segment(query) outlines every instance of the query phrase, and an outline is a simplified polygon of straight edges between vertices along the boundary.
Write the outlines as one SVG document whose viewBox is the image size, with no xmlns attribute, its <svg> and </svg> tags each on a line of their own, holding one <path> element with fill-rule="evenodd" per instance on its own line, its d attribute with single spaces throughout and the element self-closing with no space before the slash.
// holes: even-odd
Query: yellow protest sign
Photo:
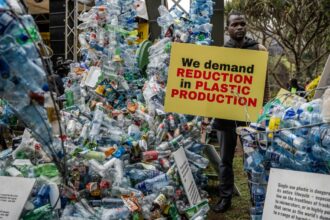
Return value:
<svg viewBox="0 0 330 220">
<path fill-rule="evenodd" d="M 264 51 L 247 50 L 209 46 L 203 46 L 190 44 L 172 43 L 171 55 L 165 101 L 165 111 L 194 115 L 242 121 L 256 121 L 260 110 L 263 104 L 263 99 L 267 65 L 268 53 Z"/>
</svg>

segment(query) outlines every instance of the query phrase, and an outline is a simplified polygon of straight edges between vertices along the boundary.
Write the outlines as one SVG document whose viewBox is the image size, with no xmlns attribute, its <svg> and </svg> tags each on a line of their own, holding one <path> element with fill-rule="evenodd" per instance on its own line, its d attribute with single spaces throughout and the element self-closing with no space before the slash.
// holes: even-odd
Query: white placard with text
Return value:
<svg viewBox="0 0 330 220">
<path fill-rule="evenodd" d="M 263 220 L 286 220 L 290 219 L 301 220 L 307 220 L 314 219 L 323 220 L 330 219 L 330 175 L 327 175 L 311 173 L 277 169 L 270 169 L 270 176 L 268 184 L 266 197 L 263 214 Z"/>
<path fill-rule="evenodd" d="M 192 174 L 191 169 L 184 150 L 181 146 L 174 154 L 174 159 L 178 169 L 180 177 L 190 204 L 192 206 L 196 204 L 201 201 L 201 198 L 197 187 Z"/>
<path fill-rule="evenodd" d="M 20 215 L 29 196 L 34 185 L 36 180 L 31 178 L 14 177 L 0 176 L 0 220 L 15 220 L 19 219 Z"/>
</svg>

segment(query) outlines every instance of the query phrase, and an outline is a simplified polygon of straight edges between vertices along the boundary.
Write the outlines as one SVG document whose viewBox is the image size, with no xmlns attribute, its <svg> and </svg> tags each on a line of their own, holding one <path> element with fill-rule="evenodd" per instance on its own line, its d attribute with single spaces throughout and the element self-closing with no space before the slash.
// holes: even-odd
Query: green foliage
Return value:
<svg viewBox="0 0 330 220">
<path fill-rule="evenodd" d="M 321 72 L 327 57 L 330 52 L 330 0 L 234 0 L 226 5 L 225 13 L 229 13 L 233 9 L 239 10 L 246 15 L 248 22 L 250 32 L 269 48 L 269 43 L 276 41 L 279 46 L 283 48 L 283 55 L 281 59 L 286 60 L 286 62 L 281 61 L 279 62 L 285 66 L 290 66 L 285 73 L 291 77 L 294 76 L 300 79 L 309 78 L 313 78 Z M 274 68 L 268 71 L 276 78 L 279 74 Z"/>
</svg>

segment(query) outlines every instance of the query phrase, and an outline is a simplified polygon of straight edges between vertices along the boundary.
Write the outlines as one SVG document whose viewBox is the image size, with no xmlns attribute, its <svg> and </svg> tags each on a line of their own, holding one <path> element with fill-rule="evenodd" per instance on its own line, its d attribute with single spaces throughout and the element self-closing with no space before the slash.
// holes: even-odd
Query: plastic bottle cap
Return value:
<svg viewBox="0 0 330 220">
<path fill-rule="evenodd" d="M 49 85 L 48 84 L 44 84 L 42 87 L 42 90 L 46 92 L 50 91 L 49 90 Z"/>
<path fill-rule="evenodd" d="M 27 35 L 23 34 L 21 36 L 20 34 L 20 38 L 19 36 L 20 40 L 22 40 L 24 42 L 26 42 L 29 38 Z"/>
</svg>

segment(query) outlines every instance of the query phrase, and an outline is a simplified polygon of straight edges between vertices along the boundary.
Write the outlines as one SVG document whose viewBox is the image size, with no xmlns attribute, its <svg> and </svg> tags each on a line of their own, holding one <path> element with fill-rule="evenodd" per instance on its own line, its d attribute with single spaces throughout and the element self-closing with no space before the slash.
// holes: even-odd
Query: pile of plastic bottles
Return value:
<svg viewBox="0 0 330 220">
<path fill-rule="evenodd" d="M 322 99 L 316 99 L 309 102 L 296 102 L 294 106 L 285 106 L 277 99 L 265 105 L 263 114 L 259 119 L 259 123 L 253 123 L 248 127 L 239 129 L 245 153 L 245 169 L 249 175 L 249 179 L 252 203 L 251 214 L 252 219 L 261 219 L 265 197 L 270 168 L 276 168 L 300 171 L 326 174 L 330 174 L 330 167 L 329 163 L 330 157 L 330 116 L 330 89 L 326 89 Z"/>
<path fill-rule="evenodd" d="M 44 135 L 45 132 L 50 132 L 50 126 L 47 120 L 47 115 L 45 110 L 42 105 L 44 98 L 42 94 L 49 89 L 46 82 L 46 76 L 41 59 L 35 44 L 41 42 L 41 38 L 35 26 L 34 21 L 31 15 L 24 14 L 17 3 L 12 2 L 9 4 L 1 3 L 0 5 L 5 11 L 0 12 L 0 21 L 1 25 L 0 34 L 0 97 L 6 100 L 20 119 L 24 122 L 26 126 L 31 128 L 38 139 L 45 147 L 49 147 L 52 140 L 50 135 Z"/>
<path fill-rule="evenodd" d="M 159 9 L 160 16 L 157 20 L 158 24 L 162 29 L 162 37 L 171 37 L 174 41 L 179 42 L 187 42 L 202 45 L 208 45 L 212 42 L 211 33 L 212 28 L 213 24 L 210 24 L 211 17 L 213 13 L 213 8 L 214 2 L 211 0 L 197 0 L 192 2 L 190 9 L 189 15 L 185 15 L 182 11 L 174 6 L 168 11 L 166 7 L 162 6 Z"/>
<path fill-rule="evenodd" d="M 152 115 L 160 114 L 164 114 L 164 110 L 165 90 L 167 82 L 168 72 L 170 57 L 171 42 L 191 43 L 207 45 L 212 42 L 211 37 L 212 24 L 210 24 L 210 20 L 213 13 L 213 6 L 214 2 L 211 0 L 199 0 L 192 2 L 189 15 L 185 17 L 183 12 L 174 7 L 169 10 L 165 6 L 160 6 L 159 9 L 160 16 L 157 21 L 162 30 L 162 36 L 165 36 L 149 48 L 149 63 L 146 70 L 148 78 L 143 89 L 143 93 L 149 113 Z"/>
<path fill-rule="evenodd" d="M 188 219 L 203 219 L 209 210 L 206 192 L 202 189 L 207 183 L 207 178 L 202 172 L 208 165 L 209 161 L 202 155 L 204 145 L 200 143 L 201 118 L 173 113 L 165 113 L 163 107 L 170 54 L 171 42 L 175 41 L 207 44 L 211 42 L 210 33 L 212 25 L 209 25 L 213 2 L 209 0 L 197 0 L 192 4 L 190 17 L 182 18 L 183 14 L 175 8 L 169 11 L 162 6 L 159 8 L 161 16 L 158 21 L 164 31 L 164 37 L 152 46 L 149 51 L 148 79 L 143 79 L 137 66 L 137 35 L 135 17 L 134 0 L 97 0 L 91 10 L 80 15 L 80 26 L 81 62 L 72 64 L 70 73 L 64 78 L 65 94 L 57 98 L 59 102 L 63 101 L 63 108 L 57 117 L 58 106 L 54 104 L 54 97 L 48 90 L 44 68 L 35 45 L 41 41 L 31 16 L 25 15 L 18 5 L 11 5 L 0 2 L 0 7 L 6 10 L 0 12 L 1 31 L 0 44 L 0 78 L 0 97 L 5 99 L 18 117 L 27 127 L 18 146 L 0 152 L 0 175 L 38 179 L 22 214 L 22 219 Z M 183 146 L 202 199 L 198 204 L 191 206 L 188 202 L 172 153 Z M 11 12 L 12 8 L 16 9 L 15 13 Z"/>
<path fill-rule="evenodd" d="M 192 22 L 190 29 L 190 42 L 193 43 L 201 45 L 207 45 L 211 44 L 212 40 L 211 36 L 212 24 L 210 24 L 210 20 L 213 13 L 213 6 L 214 2 L 210 0 L 195 0 L 197 1 L 192 1 L 192 4 L 190 10 L 190 19 Z"/>
</svg>

